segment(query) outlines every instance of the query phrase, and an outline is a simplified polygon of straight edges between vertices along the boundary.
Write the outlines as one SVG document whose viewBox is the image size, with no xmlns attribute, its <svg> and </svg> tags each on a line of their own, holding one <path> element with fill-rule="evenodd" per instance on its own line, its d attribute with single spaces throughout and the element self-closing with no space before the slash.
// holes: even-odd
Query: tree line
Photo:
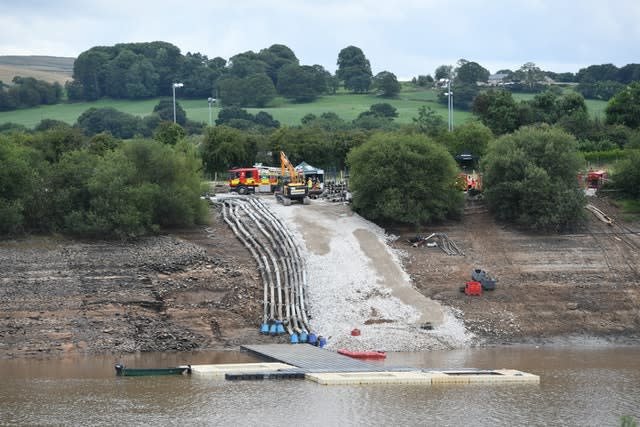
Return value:
<svg viewBox="0 0 640 427">
<path fill-rule="evenodd" d="M 61 233 L 73 236 L 126 239 L 156 232 L 163 228 L 205 223 L 207 208 L 202 200 L 201 161 L 194 146 L 185 142 L 171 145 L 150 139 L 119 140 L 108 133 L 101 133 L 87 139 L 79 129 L 60 123 L 48 123 L 53 127 L 42 126 L 40 130 L 30 133 L 14 133 L 0 137 L 0 235 L 8 236 L 25 233 Z"/>
<path fill-rule="evenodd" d="M 199 53 L 188 53 L 183 56 L 177 47 L 165 42 L 147 43 L 129 43 L 106 47 L 94 47 L 80 54 L 74 64 L 73 80 L 66 85 L 69 99 L 91 101 L 107 96 L 118 99 L 136 99 L 171 95 L 172 83 L 178 81 L 185 84 L 181 89 L 181 96 L 188 98 L 217 98 L 226 106 L 264 107 L 278 95 L 296 102 L 310 102 L 322 95 L 335 92 L 340 84 L 354 92 L 367 92 L 377 81 L 384 89 L 393 90 L 386 82 L 392 73 L 381 74 L 378 80 L 373 79 L 369 62 L 359 48 L 350 45 L 338 54 L 338 69 L 335 76 L 319 65 L 303 65 L 289 47 L 277 43 L 258 52 L 249 51 L 232 56 L 228 61 L 219 57 L 211 59 Z"/>
<path fill-rule="evenodd" d="M 495 216 L 527 228 L 555 231 L 570 228 L 580 222 L 583 200 L 576 177 L 590 151 L 615 148 L 619 160 L 612 176 L 612 185 L 621 195 L 639 201 L 640 170 L 637 166 L 640 154 L 640 83 L 631 83 L 613 97 L 607 106 L 605 120 L 589 118 L 583 97 L 576 93 L 542 92 L 529 101 L 514 102 L 511 92 L 497 88 L 477 95 L 472 104 L 478 118 L 448 131 L 444 118 L 425 105 L 408 126 L 393 122 L 398 113 L 389 103 L 377 103 L 348 123 L 333 112 L 306 115 L 297 126 L 283 127 L 266 112 L 252 114 L 239 107 L 222 108 L 214 127 L 190 122 L 178 102 L 174 124 L 172 102 L 161 100 L 144 120 L 112 109 L 90 108 L 81 115 L 74 126 L 45 119 L 33 130 L 5 126 L 0 129 L 0 235 L 10 235 L 28 232 L 59 232 L 72 235 L 127 238 L 152 233 L 165 227 L 182 226 L 205 221 L 206 211 L 199 197 L 204 190 L 199 183 L 234 166 L 246 166 L 255 163 L 278 164 L 277 152 L 285 151 L 294 164 L 304 160 L 330 173 L 348 169 L 354 193 L 354 210 L 379 223 L 399 222 L 413 224 L 418 228 L 427 222 L 460 216 L 460 192 L 455 183 L 458 169 L 453 158 L 463 152 L 480 159 L 487 202 Z"/>
<path fill-rule="evenodd" d="M 59 103 L 63 97 L 63 88 L 58 82 L 50 83 L 30 77 L 25 77 L 15 76 L 12 80 L 13 85 L 8 85 L 0 81 L 0 111 L 9 111 L 17 109 L 28 108 L 34 107 L 40 105 L 49 105 Z"/>
<path fill-rule="evenodd" d="M 302 65 L 290 47 L 277 43 L 257 52 L 249 51 L 237 54 L 226 60 L 220 57 L 209 58 L 201 53 L 187 53 L 182 55 L 179 48 L 167 42 L 156 41 L 141 43 L 124 43 L 111 46 L 97 46 L 81 53 L 74 62 L 73 79 L 65 84 L 64 90 L 69 101 L 92 101 L 105 97 L 116 99 L 140 99 L 171 96 L 174 82 L 185 83 L 180 89 L 180 96 L 189 99 L 214 97 L 226 106 L 253 107 L 265 107 L 278 96 L 297 102 L 311 102 L 320 96 L 334 93 L 341 87 L 354 93 L 368 93 L 373 90 L 385 97 L 394 97 L 400 92 L 400 83 L 391 71 L 386 70 L 373 75 L 369 61 L 362 50 L 355 46 L 349 46 L 338 52 L 335 75 L 319 65 Z M 548 87 L 547 78 L 563 83 L 577 83 L 576 90 L 588 99 L 608 99 L 632 81 L 640 81 L 640 64 L 628 64 L 620 68 L 612 64 L 593 65 L 582 69 L 575 73 L 557 73 L 542 70 L 529 61 L 517 70 L 499 70 L 496 74 L 502 76 L 501 85 L 513 92 L 542 92 Z M 473 98 L 484 89 L 479 84 L 488 82 L 490 72 L 476 62 L 460 59 L 456 67 L 445 65 L 438 66 L 433 75 L 419 75 L 412 81 L 420 86 L 431 85 L 443 78 L 450 79 L 455 87 L 456 108 L 470 110 Z M 0 111 L 60 102 L 64 93 L 61 86 L 29 78 L 16 77 L 11 85 L 0 85 Z M 441 97 L 441 102 L 446 103 L 445 97 Z"/>
</svg>

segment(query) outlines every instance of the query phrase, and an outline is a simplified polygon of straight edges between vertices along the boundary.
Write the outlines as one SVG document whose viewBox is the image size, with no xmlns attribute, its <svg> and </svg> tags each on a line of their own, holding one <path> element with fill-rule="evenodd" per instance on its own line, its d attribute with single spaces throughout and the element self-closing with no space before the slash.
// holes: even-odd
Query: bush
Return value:
<svg viewBox="0 0 640 427">
<path fill-rule="evenodd" d="M 491 144 L 481 163 L 485 196 L 490 209 L 499 220 L 511 221 L 525 228 L 533 230 L 558 231 L 575 226 L 583 216 L 583 208 L 585 199 L 576 179 L 577 174 L 583 162 L 576 149 L 577 144 L 574 137 L 560 130 L 541 125 L 536 127 L 524 127 L 512 134 L 503 136 Z"/>
<path fill-rule="evenodd" d="M 353 149 L 347 157 L 347 162 L 350 167 L 351 177 L 350 186 L 353 192 L 353 208 L 363 216 L 374 221 L 411 224 L 419 227 L 423 224 L 459 216 L 464 194 L 455 188 L 457 170 L 454 160 L 444 148 L 422 135 L 403 135 L 395 133 L 380 133 L 374 135 L 362 145 Z"/>
<path fill-rule="evenodd" d="M 640 167 L 637 166 L 640 164 L 640 150 L 627 150 L 628 152 L 626 157 L 616 165 L 615 169 L 612 173 L 611 176 L 610 186 L 615 189 L 620 190 L 624 196 L 640 200 Z"/>
</svg>

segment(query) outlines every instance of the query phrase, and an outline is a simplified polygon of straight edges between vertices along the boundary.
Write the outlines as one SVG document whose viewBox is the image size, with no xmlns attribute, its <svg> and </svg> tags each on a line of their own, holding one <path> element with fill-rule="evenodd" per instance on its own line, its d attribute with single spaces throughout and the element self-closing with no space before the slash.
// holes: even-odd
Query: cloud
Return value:
<svg viewBox="0 0 640 427">
<path fill-rule="evenodd" d="M 591 0 L 525 0 L 515 3 L 504 0 L 485 2 L 466 0 L 435 1 L 429 0 L 401 0 L 382 2 L 375 0 L 221 0 L 206 2 L 187 0 L 100 0 L 89 2 L 77 0 L 60 0 L 56 2 L 25 0 L 4 5 L 0 21 L 0 53 L 76 56 L 94 46 L 120 43 L 162 40 L 178 46 L 182 52 L 199 52 L 210 57 L 220 56 L 226 59 L 236 54 L 250 50 L 257 51 L 277 43 L 289 46 L 304 64 L 320 64 L 333 73 L 340 50 L 350 45 L 360 46 L 371 63 L 373 72 L 390 71 L 403 78 L 432 73 L 439 64 L 454 64 L 461 58 L 475 61 L 492 71 L 502 68 L 514 69 L 531 60 L 546 70 L 575 72 L 587 65 L 611 62 L 618 66 L 637 61 L 640 43 L 640 3 L 635 0 L 621 0 L 614 3 Z"/>
</svg>

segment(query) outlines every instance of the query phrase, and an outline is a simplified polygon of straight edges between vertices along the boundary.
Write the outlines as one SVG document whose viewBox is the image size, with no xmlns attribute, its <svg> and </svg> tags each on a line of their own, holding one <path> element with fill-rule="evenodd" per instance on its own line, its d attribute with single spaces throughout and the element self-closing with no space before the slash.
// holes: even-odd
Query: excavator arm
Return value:
<svg viewBox="0 0 640 427">
<path fill-rule="evenodd" d="M 283 178 L 286 176 L 287 171 L 289 175 L 290 182 L 294 183 L 298 183 L 300 180 L 299 175 L 283 151 L 280 151 L 281 169 L 281 174 Z"/>
<path fill-rule="evenodd" d="M 282 190 L 276 193 L 277 200 L 286 205 L 290 205 L 292 200 L 296 200 L 301 202 L 306 205 L 309 204 L 308 189 L 306 185 L 304 184 L 302 174 L 298 173 L 288 159 L 284 152 L 280 152 L 282 183 Z M 288 171 L 289 181 L 287 183 L 285 179 Z"/>
</svg>

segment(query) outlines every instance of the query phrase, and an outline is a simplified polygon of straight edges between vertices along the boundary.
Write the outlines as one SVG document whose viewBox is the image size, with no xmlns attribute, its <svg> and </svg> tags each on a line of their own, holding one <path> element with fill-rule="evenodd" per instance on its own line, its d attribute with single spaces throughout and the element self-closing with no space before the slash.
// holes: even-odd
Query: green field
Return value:
<svg viewBox="0 0 640 427">
<path fill-rule="evenodd" d="M 585 103 L 592 119 L 597 117 L 601 119 L 605 119 L 605 109 L 607 105 L 607 101 L 589 99 L 585 99 Z M 527 100 L 532 100 L 536 94 L 530 93 L 513 93 L 513 99 L 517 102 Z"/>
<path fill-rule="evenodd" d="M 436 92 L 429 90 L 404 90 L 396 99 L 387 99 L 372 95 L 339 94 L 321 97 L 313 103 L 301 104 L 292 103 L 280 100 L 273 107 L 261 108 L 250 108 L 246 110 L 254 114 L 263 110 L 285 125 L 291 126 L 300 124 L 300 120 L 308 113 L 319 115 L 326 112 L 333 112 L 348 122 L 354 119 L 361 113 L 368 110 L 375 103 L 389 103 L 397 109 L 399 116 L 395 121 L 402 124 L 411 123 L 421 106 L 428 106 L 442 115 L 447 120 L 447 107 L 436 102 Z M 84 111 L 92 107 L 100 108 L 111 107 L 121 111 L 141 117 L 151 114 L 159 99 L 136 101 L 102 99 L 95 102 L 60 104 L 6 112 L 0 112 L 0 124 L 10 122 L 33 128 L 43 119 L 54 119 L 73 124 Z M 177 101 L 187 113 L 188 119 L 199 122 L 209 123 L 209 108 L 207 100 L 185 100 L 177 96 Z M 472 116 L 470 112 L 454 111 L 453 118 L 454 124 L 464 122 Z M 213 121 L 215 120 L 220 107 L 215 106 L 211 109 Z"/>
<path fill-rule="evenodd" d="M 370 106 L 377 103 L 389 103 L 396 108 L 399 116 L 395 121 L 401 124 L 409 124 L 418 114 L 419 108 L 423 106 L 430 107 L 447 120 L 447 106 L 437 103 L 437 95 L 435 91 L 405 85 L 399 96 L 394 99 L 386 99 L 371 94 L 359 95 L 344 93 L 322 97 L 312 103 L 296 104 L 279 99 L 270 107 L 258 109 L 250 108 L 246 110 L 254 114 L 260 111 L 266 111 L 283 125 L 292 126 L 299 125 L 302 118 L 308 114 L 319 115 L 326 112 L 333 112 L 346 121 L 354 120 L 360 113 L 369 110 Z M 57 119 L 73 125 L 82 113 L 92 107 L 100 108 L 111 107 L 121 111 L 141 117 L 151 114 L 159 99 L 135 101 L 102 99 L 95 102 L 89 102 L 62 104 L 5 112 L 0 112 L 0 124 L 11 122 L 30 128 L 34 127 L 44 119 Z M 198 100 L 180 99 L 178 94 L 177 101 L 187 113 L 188 119 L 198 122 L 209 123 L 209 107 L 206 99 Z M 587 100 L 586 102 L 592 117 L 604 117 L 605 101 Z M 454 126 L 465 122 L 472 117 L 472 113 L 454 109 L 453 118 Z M 518 101 L 533 98 L 534 94 L 514 94 L 514 99 Z M 216 119 L 220 107 L 214 106 L 211 110 L 212 121 Z"/>
</svg>

